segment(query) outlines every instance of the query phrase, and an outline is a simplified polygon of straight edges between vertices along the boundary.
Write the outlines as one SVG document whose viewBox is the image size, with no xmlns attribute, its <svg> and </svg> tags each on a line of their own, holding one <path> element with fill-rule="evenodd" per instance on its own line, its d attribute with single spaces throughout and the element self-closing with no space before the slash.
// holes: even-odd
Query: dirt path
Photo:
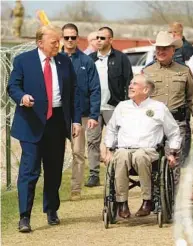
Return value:
<svg viewBox="0 0 193 246">
<path fill-rule="evenodd" d="M 92 194 L 97 198 L 91 199 L 88 195 L 88 191 L 90 194 L 90 189 L 83 190 L 83 200 L 74 202 L 66 201 L 62 201 L 59 214 L 62 223 L 58 226 L 48 226 L 46 220 L 45 215 L 34 206 L 31 223 L 33 232 L 29 234 L 21 234 L 16 230 L 11 230 L 3 236 L 3 240 L 2 245 L 7 246 L 17 245 L 22 246 L 77 246 L 81 245 L 88 246 L 94 245 L 99 246 L 113 246 L 117 245 L 140 246 L 146 245 L 151 246 L 169 246 L 173 245 L 172 234 L 172 225 L 165 225 L 161 230 L 156 223 L 156 216 L 152 214 L 148 217 L 140 218 L 131 217 L 129 222 L 120 224 L 110 225 L 110 228 L 106 230 L 103 225 L 102 216 L 103 200 L 101 195 L 103 191 L 103 187 L 92 188 Z M 140 195 L 139 190 L 135 189 L 130 192 L 130 199 L 129 201 L 132 214 L 136 212 L 141 202 L 139 197 Z"/>
</svg>

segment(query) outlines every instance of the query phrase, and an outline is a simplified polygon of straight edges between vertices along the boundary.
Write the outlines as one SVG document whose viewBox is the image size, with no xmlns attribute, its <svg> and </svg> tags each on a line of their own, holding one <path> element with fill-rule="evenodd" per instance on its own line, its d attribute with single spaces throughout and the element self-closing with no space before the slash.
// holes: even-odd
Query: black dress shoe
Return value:
<svg viewBox="0 0 193 246">
<path fill-rule="evenodd" d="M 59 219 L 56 211 L 52 211 L 50 210 L 48 211 L 47 212 L 47 216 L 48 224 L 52 225 L 56 225 L 60 224 L 60 220 Z"/>
<path fill-rule="evenodd" d="M 19 232 L 30 232 L 31 231 L 30 220 L 28 217 L 22 217 L 19 222 L 19 226 L 18 230 L 19 228 Z"/>
<path fill-rule="evenodd" d="M 100 180 L 98 176 L 97 176 L 91 175 L 93 176 L 90 176 L 86 184 L 84 185 L 87 187 L 91 187 L 100 186 Z"/>
</svg>

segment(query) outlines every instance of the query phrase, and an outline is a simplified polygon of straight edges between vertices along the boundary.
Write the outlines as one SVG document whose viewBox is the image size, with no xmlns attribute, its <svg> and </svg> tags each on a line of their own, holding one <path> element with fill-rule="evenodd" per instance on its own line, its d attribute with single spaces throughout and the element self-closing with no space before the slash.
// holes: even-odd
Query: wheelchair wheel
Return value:
<svg viewBox="0 0 193 246">
<path fill-rule="evenodd" d="M 172 218 L 173 214 L 174 196 L 174 190 L 173 173 L 171 169 L 170 170 L 169 165 L 166 158 L 164 157 L 163 156 L 161 161 L 160 168 L 160 193 L 161 207 L 161 211 L 163 218 L 163 223 L 169 223 Z"/>
<path fill-rule="evenodd" d="M 115 200 L 114 202 L 109 201 L 108 204 L 108 208 L 109 218 L 110 224 L 115 224 L 116 222 L 116 220 L 117 208 Z"/>
<path fill-rule="evenodd" d="M 168 215 L 168 219 L 167 223 L 168 223 L 172 220 L 174 211 L 174 182 L 173 171 L 169 166 L 167 162 L 165 174 L 166 191 L 166 203 Z"/>
<path fill-rule="evenodd" d="M 105 228 L 108 229 L 109 225 L 109 219 L 108 208 L 106 207 L 104 207 L 103 214 L 103 219 Z"/>
<path fill-rule="evenodd" d="M 163 224 L 163 218 L 162 211 L 159 211 L 157 215 L 157 219 L 159 227 L 162 228 Z"/>
<path fill-rule="evenodd" d="M 117 209 L 116 203 L 115 192 L 114 178 L 115 174 L 114 166 L 112 165 L 108 165 L 106 175 L 106 179 L 104 189 L 104 200 L 103 219 L 105 227 L 106 228 L 108 228 L 109 223 L 112 224 L 117 223 L 115 222 Z"/>
</svg>

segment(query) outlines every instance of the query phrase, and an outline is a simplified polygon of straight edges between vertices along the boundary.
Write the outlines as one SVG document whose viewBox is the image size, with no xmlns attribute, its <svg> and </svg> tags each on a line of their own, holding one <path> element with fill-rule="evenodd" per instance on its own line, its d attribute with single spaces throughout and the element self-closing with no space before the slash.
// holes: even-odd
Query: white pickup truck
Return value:
<svg viewBox="0 0 193 246">
<path fill-rule="evenodd" d="M 122 52 L 126 54 L 128 57 L 130 61 L 132 68 L 134 74 L 136 74 L 140 73 L 143 68 L 148 64 L 153 61 L 154 58 L 155 48 L 154 46 L 142 46 L 144 47 L 140 47 L 130 48 L 122 50 Z"/>
</svg>

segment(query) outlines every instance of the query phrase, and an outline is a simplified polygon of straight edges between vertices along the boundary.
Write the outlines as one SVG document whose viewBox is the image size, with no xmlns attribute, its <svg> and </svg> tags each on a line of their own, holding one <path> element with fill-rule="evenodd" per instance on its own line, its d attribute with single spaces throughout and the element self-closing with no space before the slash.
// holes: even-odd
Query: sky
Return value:
<svg viewBox="0 0 193 246">
<path fill-rule="evenodd" d="M 89 2 L 93 5 L 96 10 L 98 10 L 101 15 L 107 20 L 115 20 L 127 18 L 138 18 L 140 13 L 140 17 L 145 17 L 145 13 L 143 13 L 142 9 L 140 6 L 140 1 L 87 1 Z M 65 6 L 73 2 L 78 2 L 76 1 L 53 1 L 55 0 L 49 1 L 33 1 L 23 0 L 22 2 L 25 8 L 25 11 L 27 15 L 33 16 L 35 17 L 36 10 L 41 9 L 43 9 L 50 18 L 62 9 L 65 9 Z M 3 2 L 8 2 L 9 5 L 13 8 L 16 2 L 12 0 L 6 1 L 3 0 Z"/>
</svg>

